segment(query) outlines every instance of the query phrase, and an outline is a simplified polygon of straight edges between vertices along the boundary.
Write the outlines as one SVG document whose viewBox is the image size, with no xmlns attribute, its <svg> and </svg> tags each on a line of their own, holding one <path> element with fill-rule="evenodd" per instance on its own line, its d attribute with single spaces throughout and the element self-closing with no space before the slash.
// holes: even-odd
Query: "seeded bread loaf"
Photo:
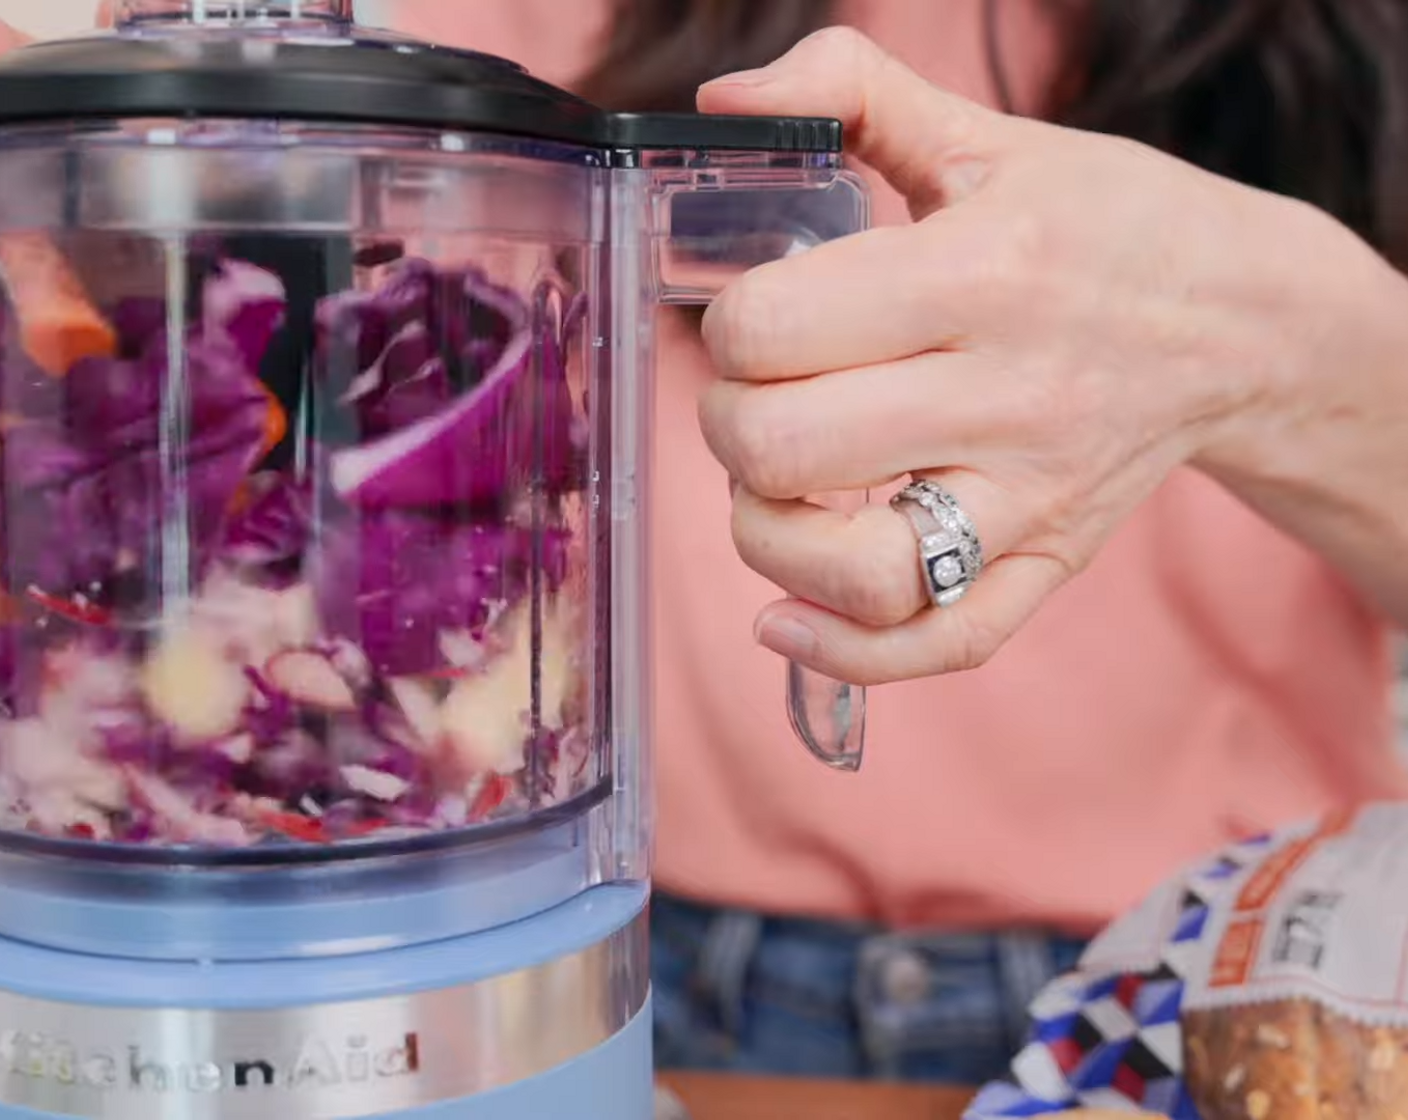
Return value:
<svg viewBox="0 0 1408 1120">
<path fill-rule="evenodd" d="M 1408 1120 L 1408 906 L 1408 801 L 1363 806 L 1236 844 L 1170 881 L 1096 939 L 1074 972 L 1051 983 L 1032 1004 L 1032 1032 L 1006 1078 L 983 1089 L 967 1120 L 1006 1120 L 1039 1115 L 1096 1118 L 1104 1113 L 1069 1111 L 1082 1105 L 1098 1109 L 1138 1109 L 1174 1120 Z"/>
<path fill-rule="evenodd" d="M 1399 1120 L 1408 1115 L 1408 1030 L 1360 1025 L 1310 1000 L 1295 1000 L 1188 1013 L 1183 1020 L 1186 1060 L 1185 1078 L 1202 1120 Z"/>
</svg>

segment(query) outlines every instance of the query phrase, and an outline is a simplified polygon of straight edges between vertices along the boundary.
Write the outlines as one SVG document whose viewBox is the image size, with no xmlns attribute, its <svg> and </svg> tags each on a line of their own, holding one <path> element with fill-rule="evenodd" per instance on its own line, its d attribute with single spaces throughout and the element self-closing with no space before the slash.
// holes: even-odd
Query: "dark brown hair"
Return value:
<svg viewBox="0 0 1408 1120">
<path fill-rule="evenodd" d="M 1408 266 L 1408 4 L 1403 0 L 1042 0 L 1055 6 L 1065 32 L 1065 74 L 1044 113 L 1061 122 L 1138 139 L 1242 182 L 1312 202 L 1349 224 L 1401 266 Z M 601 57 L 579 86 L 584 95 L 608 107 L 643 111 L 691 109 L 696 87 L 719 74 L 765 65 L 835 17 L 833 0 L 617 0 L 612 32 Z M 1000 0 L 986 0 L 989 56 L 1003 96 Z"/>
</svg>

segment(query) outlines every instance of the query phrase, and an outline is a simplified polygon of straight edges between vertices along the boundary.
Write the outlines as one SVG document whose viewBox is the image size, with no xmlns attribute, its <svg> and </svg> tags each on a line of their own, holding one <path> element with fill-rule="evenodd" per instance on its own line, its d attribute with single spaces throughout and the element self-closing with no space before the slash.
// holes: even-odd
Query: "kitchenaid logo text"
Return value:
<svg viewBox="0 0 1408 1120">
<path fill-rule="evenodd" d="M 177 1060 L 134 1044 L 121 1048 L 84 1047 L 44 1034 L 12 1029 L 0 1031 L 0 1068 L 6 1075 L 55 1084 L 126 1093 L 186 1093 L 207 1094 L 278 1089 L 326 1089 L 415 1076 L 420 1070 L 419 1035 L 409 1032 L 393 1045 L 377 1044 L 365 1036 L 355 1035 L 336 1042 L 313 1035 L 283 1058 L 244 1056 L 221 1060 L 186 1057 Z"/>
</svg>

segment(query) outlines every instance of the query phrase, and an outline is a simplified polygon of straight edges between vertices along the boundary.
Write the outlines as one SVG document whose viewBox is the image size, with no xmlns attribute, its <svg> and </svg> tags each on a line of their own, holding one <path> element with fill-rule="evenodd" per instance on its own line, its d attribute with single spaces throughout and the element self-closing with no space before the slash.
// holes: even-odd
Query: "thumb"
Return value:
<svg viewBox="0 0 1408 1120">
<path fill-rule="evenodd" d="M 31 37 L 0 20 L 0 53 L 5 53 L 27 45 L 34 41 Z"/>
<path fill-rule="evenodd" d="M 976 190 L 1019 122 L 932 85 L 852 28 L 832 27 L 807 37 L 780 60 L 763 69 L 725 76 L 700 88 L 697 105 L 702 112 L 747 115 L 795 115 L 839 118 L 845 129 L 847 150 L 875 169 L 907 199 L 917 219 Z"/>
<path fill-rule="evenodd" d="M 34 37 L 13 27 L 0 19 L 0 54 L 28 46 L 36 41 Z M 99 0 L 95 14 L 95 26 L 99 28 L 111 28 L 115 20 L 115 0 Z"/>
</svg>

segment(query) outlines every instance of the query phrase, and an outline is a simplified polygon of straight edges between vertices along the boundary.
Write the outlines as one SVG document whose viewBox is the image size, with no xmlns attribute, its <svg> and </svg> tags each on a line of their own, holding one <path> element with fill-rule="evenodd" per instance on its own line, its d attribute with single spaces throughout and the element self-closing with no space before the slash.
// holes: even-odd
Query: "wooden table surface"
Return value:
<svg viewBox="0 0 1408 1120">
<path fill-rule="evenodd" d="M 665 1074 L 660 1081 L 675 1091 L 691 1112 L 691 1120 L 959 1120 L 972 1093 L 940 1089 L 784 1080 L 761 1080 L 693 1074 Z"/>
</svg>

